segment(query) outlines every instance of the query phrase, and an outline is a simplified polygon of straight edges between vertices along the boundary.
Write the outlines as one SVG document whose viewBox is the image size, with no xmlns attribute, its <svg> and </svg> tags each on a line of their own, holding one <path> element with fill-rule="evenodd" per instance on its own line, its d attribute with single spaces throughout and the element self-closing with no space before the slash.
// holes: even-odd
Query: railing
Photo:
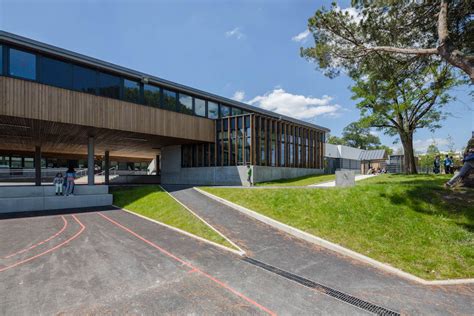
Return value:
<svg viewBox="0 0 474 316">
<path fill-rule="evenodd" d="M 0 179 L 34 179 L 36 175 L 35 169 L 31 168 L 6 168 L 4 169 L 0 168 Z M 67 168 L 41 168 L 41 177 L 46 178 L 55 177 L 57 173 L 62 173 L 64 177 Z M 75 173 L 78 175 L 83 173 L 87 174 L 87 169 L 80 169 Z"/>
<path fill-rule="evenodd" d="M 117 167 L 113 167 L 109 169 L 109 176 L 112 175 L 117 175 Z M 95 175 L 99 176 L 105 176 L 106 169 L 102 171 L 99 173 Z"/>
</svg>

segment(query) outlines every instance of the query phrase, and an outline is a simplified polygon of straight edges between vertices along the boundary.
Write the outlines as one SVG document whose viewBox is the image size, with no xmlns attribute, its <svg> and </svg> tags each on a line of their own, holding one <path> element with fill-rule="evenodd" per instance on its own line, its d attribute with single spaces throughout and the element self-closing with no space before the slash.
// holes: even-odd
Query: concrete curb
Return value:
<svg viewBox="0 0 474 316">
<path fill-rule="evenodd" d="M 231 240 L 218 230 L 205 220 L 193 211 L 187 206 L 177 199 L 160 185 L 158 186 L 165 192 L 173 199 L 187 210 L 206 225 L 209 227 L 237 249 L 239 249 L 237 251 L 233 249 L 220 245 L 211 241 L 207 241 L 220 246 L 227 248 L 225 249 L 233 250 L 233 251 L 241 256 L 243 256 L 247 253 L 242 249 Z M 202 238 L 198 236 L 197 236 L 195 237 Z"/>
<path fill-rule="evenodd" d="M 206 243 L 210 244 L 226 251 L 232 252 L 232 253 L 240 256 L 244 256 L 246 252 L 235 250 L 206 239 L 175 227 L 169 225 L 159 221 L 155 220 L 134 212 L 130 210 L 114 205 L 111 205 L 126 212 L 136 216 L 167 228 L 177 232 Z M 236 248 L 240 249 L 239 247 Z"/>
<path fill-rule="evenodd" d="M 396 275 L 405 279 L 426 285 L 449 285 L 470 284 L 474 284 L 474 279 L 454 279 L 429 281 L 416 276 L 401 270 L 390 265 L 373 259 L 361 254 L 316 236 L 310 234 L 273 219 L 249 209 L 241 206 L 217 196 L 195 187 L 194 189 L 200 193 L 212 199 L 230 207 L 244 214 L 285 232 L 296 237 L 338 253 L 360 261 L 382 270 Z"/>
</svg>

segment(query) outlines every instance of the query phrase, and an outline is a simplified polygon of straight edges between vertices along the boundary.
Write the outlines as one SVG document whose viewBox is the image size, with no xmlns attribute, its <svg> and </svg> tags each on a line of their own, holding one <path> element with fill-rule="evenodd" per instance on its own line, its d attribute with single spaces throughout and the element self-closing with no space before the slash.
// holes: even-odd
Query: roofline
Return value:
<svg viewBox="0 0 474 316">
<path fill-rule="evenodd" d="M 244 103 L 187 86 L 134 70 L 97 59 L 54 46 L 11 33 L 0 30 L 0 40 L 9 43 L 18 45 L 27 48 L 46 53 L 91 66 L 140 80 L 147 78 L 148 82 L 157 84 L 164 87 L 180 90 L 194 95 L 204 97 L 211 100 L 232 105 L 260 114 L 276 118 L 280 120 L 284 120 L 309 127 L 318 129 L 327 132 L 331 132 L 328 128 L 293 118 L 253 106 Z"/>
</svg>

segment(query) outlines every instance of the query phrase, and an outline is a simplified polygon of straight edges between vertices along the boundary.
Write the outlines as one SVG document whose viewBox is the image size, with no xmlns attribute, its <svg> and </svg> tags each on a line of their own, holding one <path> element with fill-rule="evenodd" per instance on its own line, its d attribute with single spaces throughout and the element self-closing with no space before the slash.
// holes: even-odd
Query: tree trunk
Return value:
<svg viewBox="0 0 474 316">
<path fill-rule="evenodd" d="M 413 141 L 413 131 L 406 132 L 404 131 L 399 131 L 400 137 L 404 151 L 404 169 L 406 174 L 417 174 L 416 161 L 415 154 L 414 156 Z"/>
</svg>

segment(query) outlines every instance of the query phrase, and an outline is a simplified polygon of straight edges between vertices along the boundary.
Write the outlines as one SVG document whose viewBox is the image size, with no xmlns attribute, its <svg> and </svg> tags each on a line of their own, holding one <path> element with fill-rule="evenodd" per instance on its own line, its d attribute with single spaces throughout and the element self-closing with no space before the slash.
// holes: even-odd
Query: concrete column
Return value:
<svg viewBox="0 0 474 316">
<path fill-rule="evenodd" d="M 159 175 L 160 173 L 160 155 L 156 155 L 155 160 L 155 165 L 156 175 Z"/>
<path fill-rule="evenodd" d="M 104 175 L 105 177 L 105 181 L 104 181 L 107 186 L 109 183 L 109 172 L 110 166 L 109 151 L 105 151 L 104 159 L 105 163 L 105 171 Z"/>
<path fill-rule="evenodd" d="M 36 146 L 35 149 L 35 155 L 34 159 L 35 169 L 35 185 L 37 186 L 41 186 L 41 148 L 40 146 Z"/>
<path fill-rule="evenodd" d="M 88 185 L 94 185 L 94 137 L 90 136 L 88 139 Z"/>
</svg>

